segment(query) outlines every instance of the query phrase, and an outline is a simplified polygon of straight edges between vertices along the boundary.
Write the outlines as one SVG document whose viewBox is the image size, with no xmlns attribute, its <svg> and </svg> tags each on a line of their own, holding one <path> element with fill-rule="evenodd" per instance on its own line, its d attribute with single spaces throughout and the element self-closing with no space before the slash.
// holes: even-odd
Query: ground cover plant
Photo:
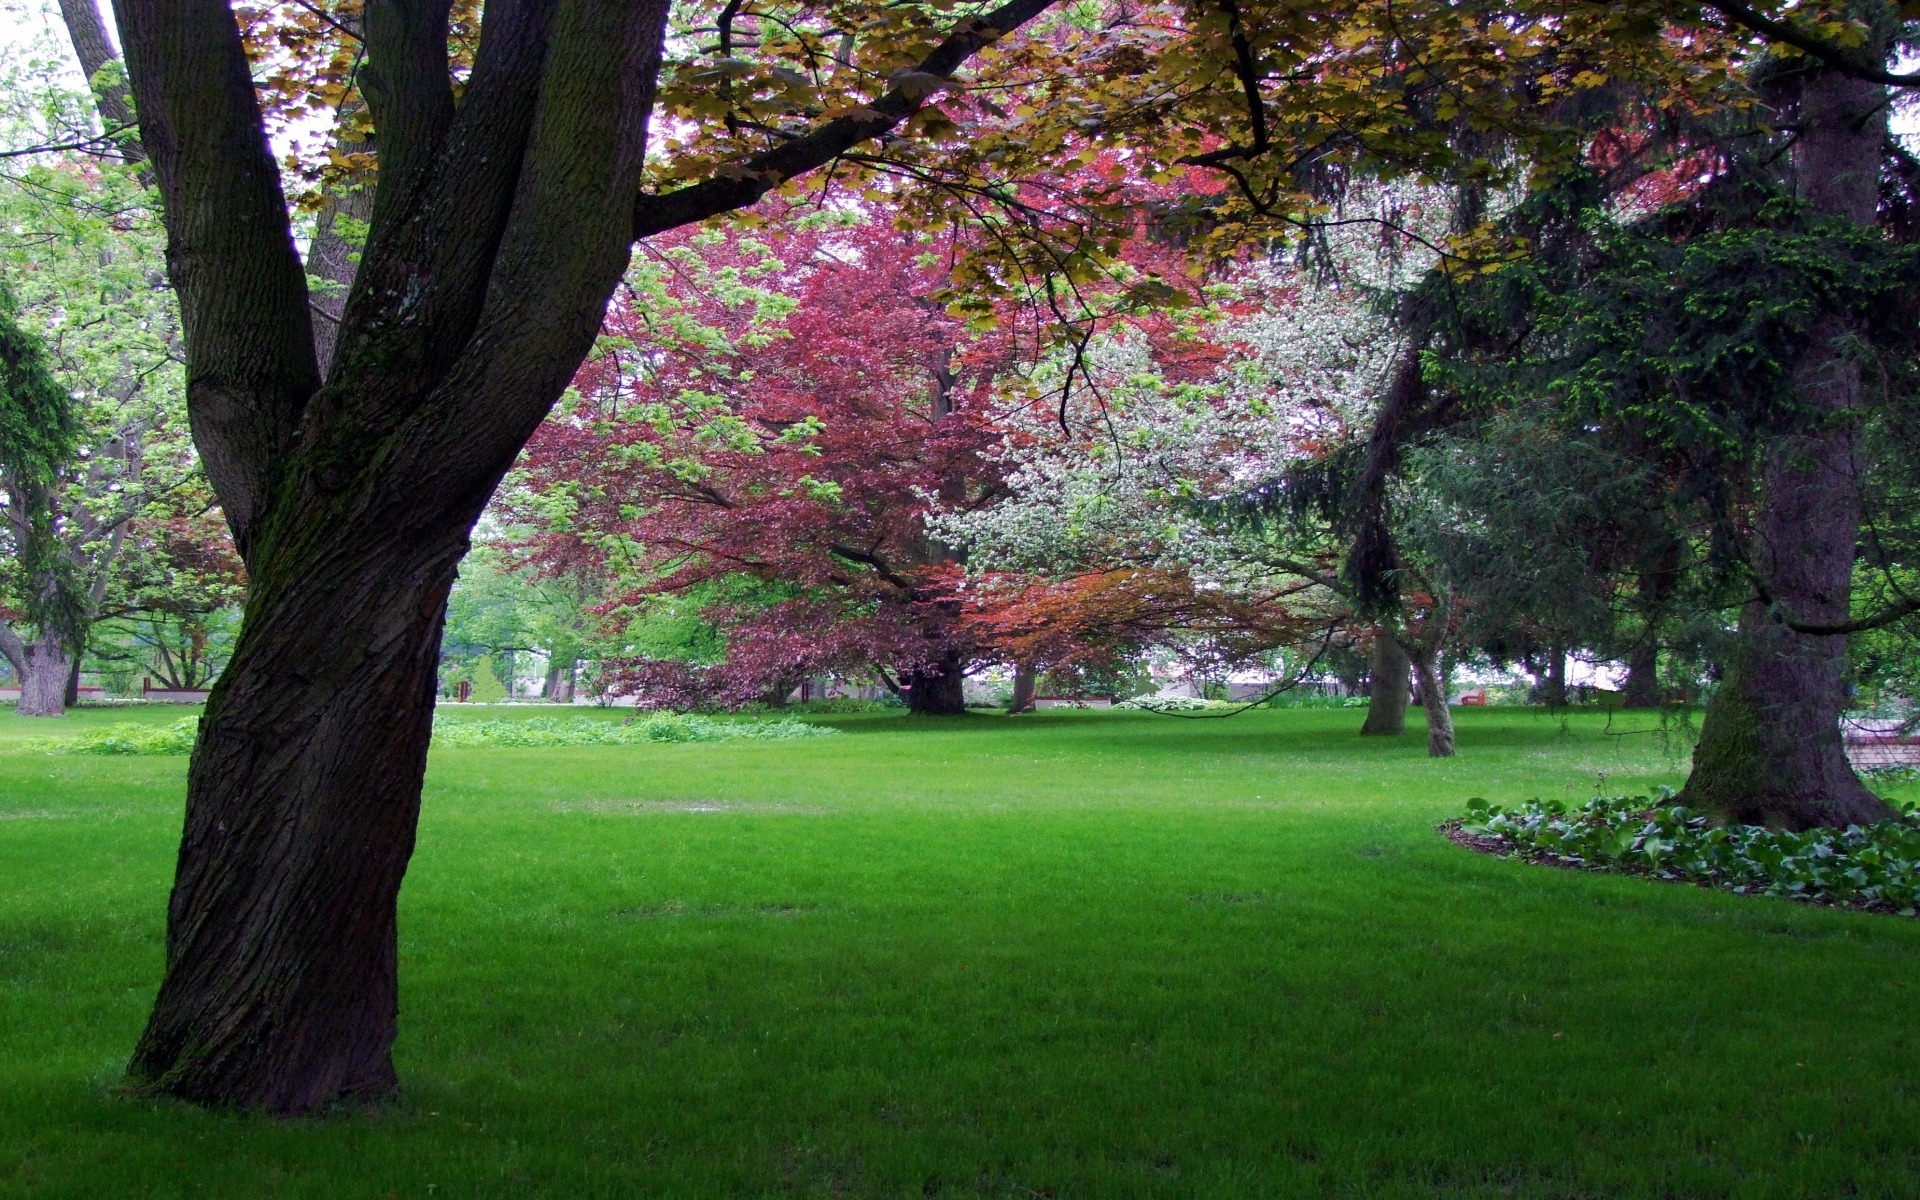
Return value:
<svg viewBox="0 0 1920 1200">
<path fill-rule="evenodd" d="M 455 717 L 435 721 L 434 745 L 468 747 L 539 747 L 748 740 L 783 740 L 833 735 L 837 730 L 789 717 L 775 720 L 742 721 L 666 712 L 632 716 L 616 722 L 591 717 L 542 715 L 518 719 Z M 162 725 L 145 722 L 118 722 L 64 737 L 39 737 L 22 744 L 23 749 L 57 754 L 134 755 L 170 755 L 191 753 L 199 724 L 197 716 Z"/>
<path fill-rule="evenodd" d="M 1910 810 L 1898 818 L 1865 825 L 1793 831 L 1741 824 L 1717 824 L 1676 801 L 1670 789 L 1651 796 L 1595 796 L 1576 808 L 1554 797 L 1503 808 L 1478 798 L 1468 801 L 1466 818 L 1450 825 L 1466 844 L 1556 865 L 1631 872 L 1666 880 L 1709 884 L 1742 894 L 1752 893 L 1893 912 L 1910 917 L 1920 911 L 1920 823 Z"/>
<path fill-rule="evenodd" d="M 1473 794 L 1503 805 L 1608 787 L 1647 794 L 1685 771 L 1653 736 L 1607 736 L 1601 716 L 1489 709 L 1459 713 L 1460 757 L 1431 762 L 1420 737 L 1358 739 L 1354 712 L 1257 710 L 1225 721 L 1077 710 L 937 722 L 876 713 L 827 718 L 842 736 L 788 741 L 433 750 L 417 864 L 402 895 L 402 1097 L 377 1113 L 291 1123 L 125 1098 L 116 1088 L 161 970 L 163 909 L 181 819 L 185 757 L 50 756 L 21 750 L 48 722 L 0 722 L 0 1194 L 57 1197 L 997 1196 L 1018 1197 L 1906 1197 L 1920 1190 L 1913 998 L 1920 985 L 1920 923 L 1467 854 L 1433 832 Z M 76 710 L 57 729 L 180 721 L 179 710 Z M 551 713 L 511 707 L 441 720 L 535 721 Z M 569 718 L 617 724 L 626 714 L 594 709 Z"/>
</svg>

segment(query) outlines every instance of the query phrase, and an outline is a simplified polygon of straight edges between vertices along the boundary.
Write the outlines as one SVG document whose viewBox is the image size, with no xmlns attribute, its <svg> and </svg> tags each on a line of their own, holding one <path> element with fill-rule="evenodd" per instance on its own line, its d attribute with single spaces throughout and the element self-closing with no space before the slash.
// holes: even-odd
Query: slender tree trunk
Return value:
<svg viewBox="0 0 1920 1200">
<path fill-rule="evenodd" d="M 78 705 L 82 662 L 82 655 L 76 652 L 73 656 L 64 689 L 64 703 L 68 708 Z"/>
<path fill-rule="evenodd" d="M 1658 707 L 1660 700 L 1660 690 L 1658 678 L 1658 646 L 1650 641 L 1633 647 L 1627 659 L 1628 672 L 1622 695 L 1623 708 L 1631 709 L 1645 709 Z"/>
<path fill-rule="evenodd" d="M 444 605 L 467 540 L 463 523 L 421 543 L 350 529 L 332 532 L 300 562 L 255 574 L 238 647 L 210 697 L 187 782 L 190 800 L 169 910 L 167 973 L 130 1070 L 151 1087 L 190 1101 L 294 1113 L 387 1095 L 396 1085 L 389 1052 L 398 1028 L 396 901 L 412 847 L 431 729 Z"/>
<path fill-rule="evenodd" d="M 1847 621 L 1862 506 L 1858 422 L 1852 415 L 1861 403 L 1862 369 L 1848 349 L 1850 329 L 1835 317 L 1817 323 L 1815 347 L 1795 371 L 1797 390 L 1813 416 L 1805 430 L 1777 437 L 1768 450 L 1750 555 L 1758 583 L 1771 603 L 1755 600 L 1743 608 L 1735 653 L 1706 710 L 1682 802 L 1730 820 L 1795 829 L 1871 822 L 1892 816 L 1891 808 L 1862 784 L 1845 755 L 1839 721 L 1844 704 L 1844 636 L 1797 633 L 1786 622 L 1829 626 Z M 1800 191 L 1817 209 L 1866 225 L 1874 222 L 1885 121 L 1885 89 L 1825 71 L 1804 84 L 1794 167 Z"/>
<path fill-rule="evenodd" d="M 25 646 L 24 671 L 21 675 L 21 696 L 16 712 L 18 716 L 57 717 L 65 715 L 69 685 L 76 662 L 55 634 L 45 633 Z"/>
<path fill-rule="evenodd" d="M 1428 752 L 1430 757 L 1448 757 L 1455 755 L 1455 734 L 1447 698 L 1444 674 L 1437 649 L 1421 646 L 1412 658 L 1412 667 L 1428 728 Z"/>
<path fill-rule="evenodd" d="M 1019 714 L 1033 711 L 1037 677 L 1037 673 L 1031 662 L 1020 662 L 1015 665 L 1012 696 L 1008 708 L 1009 714 Z"/>
<path fill-rule="evenodd" d="M 904 673 L 903 683 L 906 687 L 909 711 L 916 715 L 947 716 L 960 715 L 965 712 L 963 663 L 958 653 L 950 653 L 935 662 Z"/>
<path fill-rule="evenodd" d="M 1557 641 L 1550 646 L 1545 671 L 1541 680 L 1540 690 L 1543 703 L 1551 709 L 1565 708 L 1568 703 L 1568 693 L 1566 679 L 1567 649 Z"/>
<path fill-rule="evenodd" d="M 1383 629 L 1374 634 L 1372 646 L 1372 667 L 1367 714 L 1360 733 L 1364 736 L 1396 736 L 1405 733 L 1405 721 L 1409 700 L 1411 661 L 1405 649 L 1392 633 Z"/>
</svg>

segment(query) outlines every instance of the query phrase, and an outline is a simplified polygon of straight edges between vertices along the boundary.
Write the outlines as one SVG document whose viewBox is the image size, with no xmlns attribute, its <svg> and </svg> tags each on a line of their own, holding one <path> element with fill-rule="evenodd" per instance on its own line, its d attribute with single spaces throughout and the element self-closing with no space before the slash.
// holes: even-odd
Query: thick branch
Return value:
<svg viewBox="0 0 1920 1200">
<path fill-rule="evenodd" d="M 253 523 L 277 465 L 318 382 L 303 266 L 296 253 L 277 165 L 268 146 L 248 63 L 232 13 L 221 0 L 116 0 L 116 9 L 141 119 L 141 141 L 156 170 L 168 235 L 168 270 L 179 298 L 187 353 L 188 403 L 197 445 L 243 556 L 250 551 Z"/>
<path fill-rule="evenodd" d="M 124 81 L 102 77 L 103 69 L 119 61 L 94 0 L 60 0 L 60 11 L 76 56 L 87 78 L 105 127 L 130 162 L 145 161 L 145 153 L 131 133 L 134 122 L 133 106 Z"/>
<path fill-rule="evenodd" d="M 0 656 L 4 656 L 12 667 L 18 680 L 24 682 L 26 671 L 26 648 L 23 641 L 7 621 L 0 620 Z"/>
<path fill-rule="evenodd" d="M 1771 40 L 1792 46 L 1829 67 L 1862 81 L 1897 87 L 1920 87 L 1920 74 L 1894 74 L 1856 52 L 1796 28 L 1790 23 L 1771 18 L 1749 5 L 1725 0 L 1705 0 L 1706 6 L 1745 27 Z"/>
<path fill-rule="evenodd" d="M 642 195 L 635 204 L 633 237 L 639 239 L 750 205 L 788 180 L 824 165 L 861 143 L 882 135 L 908 120 L 974 54 L 1047 10 L 1056 0 L 1013 0 L 955 30 L 913 70 L 902 75 L 889 91 L 866 107 L 829 120 L 807 134 L 717 173 L 713 178 L 665 194 Z"/>
<path fill-rule="evenodd" d="M 455 117 L 455 106 L 447 53 L 450 0 L 370 0 L 362 21 L 367 58 L 359 80 L 378 133 L 381 182 L 390 195 L 404 195 L 433 161 Z"/>
</svg>

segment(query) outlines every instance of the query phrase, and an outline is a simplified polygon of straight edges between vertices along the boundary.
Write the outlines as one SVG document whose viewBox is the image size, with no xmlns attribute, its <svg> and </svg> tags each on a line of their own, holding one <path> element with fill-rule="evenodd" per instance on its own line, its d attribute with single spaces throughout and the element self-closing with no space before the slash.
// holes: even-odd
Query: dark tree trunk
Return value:
<svg viewBox="0 0 1920 1200">
<path fill-rule="evenodd" d="M 1767 452 L 1750 555 L 1757 583 L 1770 603 L 1755 599 L 1742 610 L 1736 651 L 1707 708 L 1682 802 L 1729 820 L 1795 829 L 1877 821 L 1893 815 L 1889 806 L 1862 784 L 1846 757 L 1838 721 L 1844 705 L 1844 636 L 1800 633 L 1787 624 L 1838 625 L 1847 621 L 1862 506 L 1858 422 L 1851 414 L 1861 405 L 1862 369 L 1849 347 L 1851 329 L 1829 316 L 1816 325 L 1815 347 L 1795 370 L 1796 389 L 1812 415 L 1807 429 L 1776 437 Z M 1824 70 L 1803 85 L 1799 140 L 1793 165 L 1799 191 L 1821 211 L 1867 225 L 1874 222 L 1885 124 L 1885 89 Z"/>
<path fill-rule="evenodd" d="M 1372 667 L 1367 714 L 1360 733 L 1367 736 L 1396 736 L 1404 733 L 1407 708 L 1409 704 L 1411 661 L 1400 641 L 1385 629 L 1375 632 L 1372 645 Z"/>
<path fill-rule="evenodd" d="M 1012 696 L 1008 708 L 1009 714 L 1018 714 L 1033 711 L 1037 677 L 1037 672 L 1031 663 L 1023 662 L 1015 665 Z"/>
<path fill-rule="evenodd" d="M 82 662 L 81 655 L 77 652 L 73 657 L 64 687 L 63 700 L 65 706 L 72 707 L 78 704 Z"/>
<path fill-rule="evenodd" d="M 1628 673 L 1622 692 L 1623 707 L 1630 709 L 1646 709 L 1658 707 L 1660 703 L 1660 687 L 1658 677 L 1658 645 L 1648 641 L 1634 647 L 1627 658 Z"/>
<path fill-rule="evenodd" d="M 950 653 L 937 661 L 904 673 L 902 682 L 907 695 L 909 712 L 917 715 L 944 716 L 962 715 L 965 711 L 963 664 L 959 655 Z"/>
<path fill-rule="evenodd" d="M 129 162 L 142 163 L 146 158 L 145 151 L 133 130 L 133 106 L 125 82 L 101 75 L 102 70 L 118 60 L 95 0 L 60 0 L 60 9 L 77 59 L 90 84 L 97 108 L 108 130 L 127 131 L 116 141 L 120 152 Z"/>
<path fill-rule="evenodd" d="M 1444 673 L 1437 649 L 1422 646 L 1412 658 L 1413 672 L 1428 728 L 1428 752 L 1430 757 L 1449 757 L 1455 754 L 1455 734 L 1447 698 Z"/>
<path fill-rule="evenodd" d="M 396 1083 L 389 1052 L 398 1029 L 396 901 L 411 851 L 430 736 L 444 606 L 466 540 L 463 522 L 427 544 L 353 530 L 333 531 L 302 565 L 254 577 L 240 641 L 209 700 L 188 779 L 189 805 L 169 912 L 167 974 L 130 1069 L 149 1085 L 189 1101 L 293 1113 L 388 1094 Z"/>
<path fill-rule="evenodd" d="M 1564 645 L 1556 642 L 1549 648 L 1545 669 L 1540 682 L 1541 701 L 1550 708 L 1557 709 L 1566 707 L 1568 703 L 1568 692 L 1566 680 L 1567 651 Z"/>
</svg>

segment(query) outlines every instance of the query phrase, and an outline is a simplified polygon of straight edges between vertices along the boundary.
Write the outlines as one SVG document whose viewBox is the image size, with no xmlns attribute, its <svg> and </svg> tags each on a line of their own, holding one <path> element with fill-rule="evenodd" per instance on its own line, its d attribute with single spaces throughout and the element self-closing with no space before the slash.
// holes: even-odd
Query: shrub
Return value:
<svg viewBox="0 0 1920 1200">
<path fill-rule="evenodd" d="M 1673 791 L 1663 788 L 1653 797 L 1595 797 L 1574 810 L 1560 801 L 1539 799 L 1507 810 L 1477 798 L 1469 801 L 1458 832 L 1479 839 L 1489 839 L 1525 858 L 1558 865 L 1629 872 L 1710 885 L 1741 893 L 1756 893 L 1913 915 L 1920 909 L 1920 823 L 1912 813 L 1868 826 L 1790 832 L 1749 825 L 1718 826 L 1685 806 L 1671 803 Z"/>
<path fill-rule="evenodd" d="M 104 726 L 70 737 L 32 739 L 22 744 L 25 749 L 57 754 L 82 755 L 167 755 L 186 754 L 192 750 L 198 727 L 198 717 L 193 717 L 167 725 L 123 723 Z"/>
</svg>

